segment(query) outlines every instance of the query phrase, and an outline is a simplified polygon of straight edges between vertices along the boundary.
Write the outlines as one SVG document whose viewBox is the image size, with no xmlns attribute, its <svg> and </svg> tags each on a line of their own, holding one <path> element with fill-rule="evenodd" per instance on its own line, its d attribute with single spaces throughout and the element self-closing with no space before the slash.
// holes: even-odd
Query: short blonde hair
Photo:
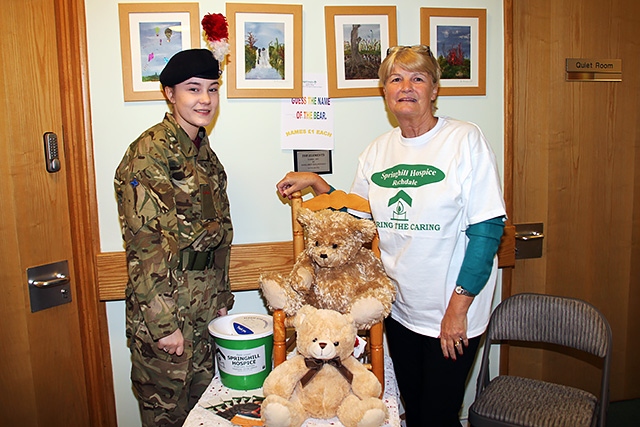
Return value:
<svg viewBox="0 0 640 427">
<path fill-rule="evenodd" d="M 384 86 L 393 69 L 396 65 L 408 71 L 415 72 L 422 72 L 430 75 L 434 84 L 438 86 L 441 75 L 441 68 L 431 52 L 429 46 L 420 45 L 414 46 L 399 46 L 388 48 L 387 55 L 380 67 L 378 73 L 381 85 Z"/>
</svg>

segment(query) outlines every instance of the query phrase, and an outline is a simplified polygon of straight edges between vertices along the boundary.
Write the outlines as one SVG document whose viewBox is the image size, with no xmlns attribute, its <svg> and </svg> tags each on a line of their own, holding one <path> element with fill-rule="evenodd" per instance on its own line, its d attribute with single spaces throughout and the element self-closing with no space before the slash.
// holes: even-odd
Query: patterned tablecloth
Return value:
<svg viewBox="0 0 640 427">
<path fill-rule="evenodd" d="M 256 398 L 262 396 L 262 389 L 242 391 L 229 389 L 221 384 L 219 375 L 216 375 L 196 406 L 190 413 L 183 427 L 231 427 L 237 425 L 219 416 L 213 408 L 227 401 Z M 384 425 L 386 427 L 400 427 L 399 408 L 399 396 L 391 359 L 385 355 L 385 388 L 383 399 L 388 409 L 389 416 Z M 336 417 L 328 420 L 308 419 L 302 427 L 336 426 L 342 425 Z"/>
</svg>

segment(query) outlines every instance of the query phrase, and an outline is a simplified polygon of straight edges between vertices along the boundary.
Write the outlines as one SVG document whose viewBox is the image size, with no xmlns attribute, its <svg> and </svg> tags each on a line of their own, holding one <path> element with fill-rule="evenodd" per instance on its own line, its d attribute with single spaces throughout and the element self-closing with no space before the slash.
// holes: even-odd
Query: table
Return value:
<svg viewBox="0 0 640 427">
<path fill-rule="evenodd" d="M 222 402 L 249 396 L 262 396 L 262 389 L 250 390 L 243 391 L 230 389 L 222 385 L 218 374 L 216 374 L 211 383 L 201 397 L 198 403 L 189 414 L 183 426 L 184 427 L 231 427 L 237 425 L 215 414 L 210 408 Z M 386 427 L 400 427 L 399 408 L 399 395 L 391 359 L 385 354 L 385 388 L 383 399 L 388 409 L 389 416 L 384 425 Z M 339 426 L 343 425 L 335 418 L 327 420 L 308 419 L 303 425 L 303 427 Z"/>
</svg>

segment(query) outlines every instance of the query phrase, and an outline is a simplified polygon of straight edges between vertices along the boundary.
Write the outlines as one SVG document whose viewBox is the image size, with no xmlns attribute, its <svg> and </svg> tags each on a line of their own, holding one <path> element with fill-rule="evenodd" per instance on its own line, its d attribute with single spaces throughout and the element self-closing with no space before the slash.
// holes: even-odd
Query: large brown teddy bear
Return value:
<svg viewBox="0 0 640 427">
<path fill-rule="evenodd" d="M 343 314 L 350 313 L 359 329 L 367 328 L 385 318 L 390 312 L 395 296 L 395 286 L 385 272 L 381 262 L 365 244 L 371 242 L 376 232 L 375 224 L 369 220 L 357 218 L 344 211 L 322 210 L 316 212 L 301 207 L 298 213 L 298 220 L 303 226 L 306 236 L 305 250 L 298 257 L 291 272 L 288 277 L 272 273 L 260 276 L 260 286 L 262 293 L 271 309 L 283 309 L 287 316 L 293 316 L 301 306 L 308 304 L 318 308 L 335 310 Z"/>
<path fill-rule="evenodd" d="M 310 306 L 304 306 L 298 312 L 294 320 L 297 336 L 297 354 L 276 367 L 267 377 L 263 386 L 265 399 L 262 404 L 261 413 L 262 419 L 267 427 L 300 427 L 307 418 L 330 419 L 336 416 L 345 427 L 378 427 L 382 425 L 387 416 L 387 409 L 380 397 L 381 386 L 376 376 L 365 368 L 352 354 L 357 331 L 351 315 L 344 315 L 332 310 L 318 310 Z"/>
</svg>

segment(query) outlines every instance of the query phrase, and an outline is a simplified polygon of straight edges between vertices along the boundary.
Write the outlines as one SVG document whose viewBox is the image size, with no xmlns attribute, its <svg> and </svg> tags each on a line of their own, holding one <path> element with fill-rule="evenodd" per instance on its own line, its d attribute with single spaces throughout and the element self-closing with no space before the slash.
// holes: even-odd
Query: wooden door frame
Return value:
<svg viewBox="0 0 640 427">
<path fill-rule="evenodd" d="M 513 225 L 513 194 L 514 128 L 514 76 L 513 33 L 513 0 L 503 0 L 504 50 L 504 142 L 503 153 L 504 157 L 503 164 L 503 190 L 508 220 L 507 223 Z M 512 268 L 506 268 L 502 270 L 502 300 L 511 295 L 512 275 Z M 503 345 L 504 351 L 500 351 L 500 373 L 505 375 L 508 371 L 508 352 Z"/>
<path fill-rule="evenodd" d="M 503 189 L 507 215 L 509 224 L 512 224 L 513 214 L 513 172 L 514 150 L 513 144 L 514 132 L 513 112 L 514 108 L 514 76 L 513 33 L 513 0 L 503 0 L 504 34 L 504 115 L 503 180 L 504 180 Z M 511 285 L 511 269 L 503 269 L 503 298 L 510 295 Z"/>
<path fill-rule="evenodd" d="M 96 256 L 100 249 L 97 201 L 96 195 L 89 90 L 89 77 L 84 0 L 54 0 L 61 93 L 65 165 L 68 175 L 67 179 L 75 271 L 73 275 L 77 284 L 75 297 L 78 308 L 86 383 L 87 400 L 89 407 L 91 426 L 99 427 L 113 427 L 117 426 L 113 379 L 106 309 L 106 303 L 100 301 L 98 296 Z"/>
</svg>

